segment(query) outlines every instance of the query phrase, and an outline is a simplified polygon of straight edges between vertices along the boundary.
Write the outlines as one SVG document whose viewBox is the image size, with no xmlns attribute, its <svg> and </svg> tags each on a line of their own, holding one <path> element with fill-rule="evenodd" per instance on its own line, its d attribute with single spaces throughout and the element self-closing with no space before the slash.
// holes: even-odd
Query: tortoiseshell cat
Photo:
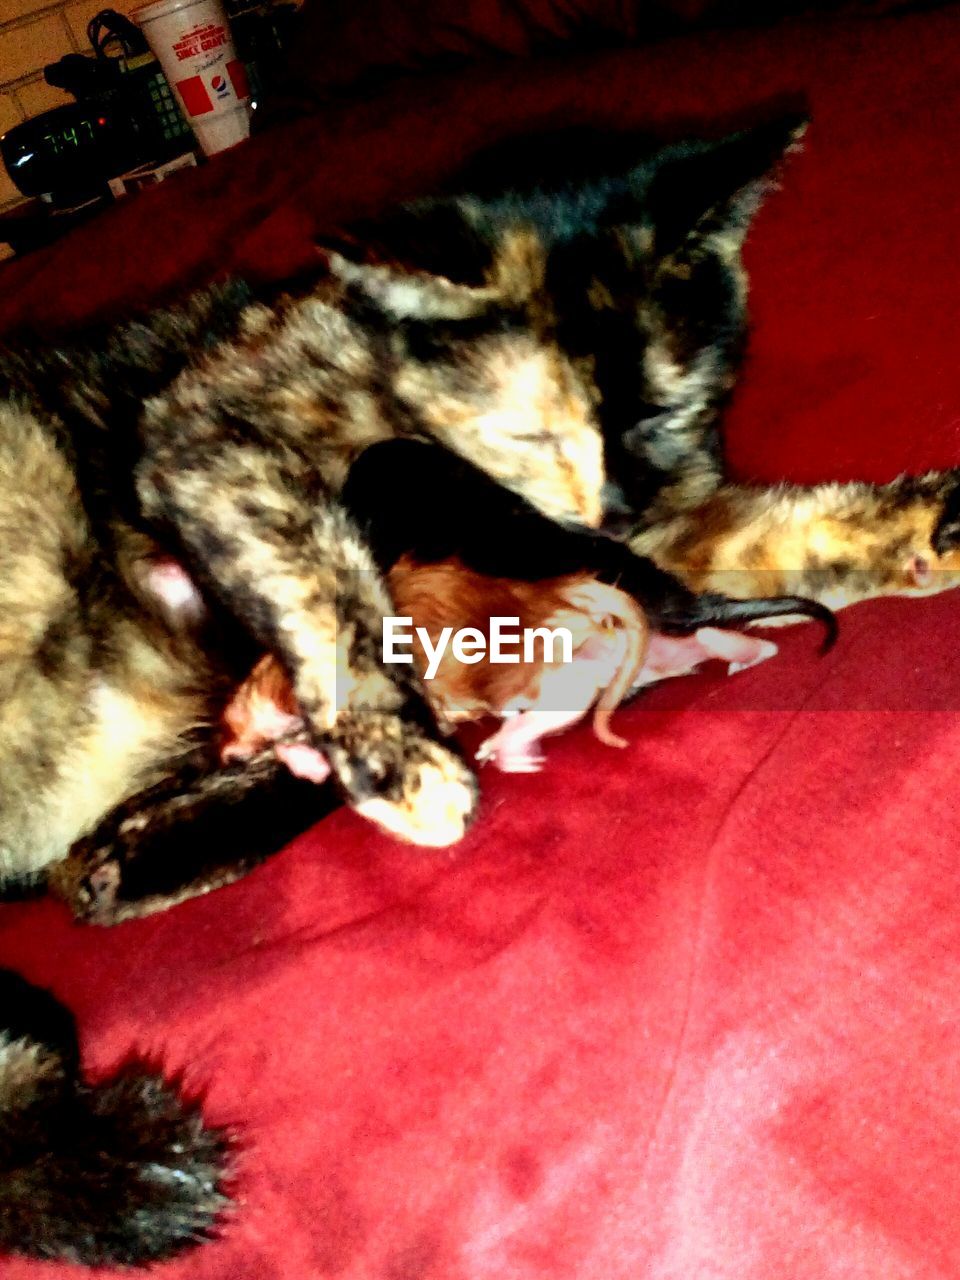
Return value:
<svg viewBox="0 0 960 1280">
<path fill-rule="evenodd" d="M 347 801 L 388 831 L 422 844 L 444 845 L 460 837 L 477 806 L 474 777 L 454 748 L 441 740 L 410 668 L 380 662 L 381 618 L 392 609 L 378 570 L 395 553 L 438 539 L 480 571 L 538 578 L 586 568 L 620 584 L 641 602 L 653 628 L 676 632 L 798 613 L 832 619 L 822 607 L 796 597 L 740 602 L 694 591 L 598 529 L 617 517 L 622 535 L 638 522 L 650 531 L 712 499 L 722 479 L 717 414 L 733 380 L 744 331 L 745 282 L 738 252 L 770 171 L 800 127 L 783 121 L 712 143 L 689 143 L 638 154 L 631 140 L 577 168 L 569 139 L 551 154 L 540 145 L 476 170 L 464 194 L 426 200 L 338 242 L 317 279 L 268 299 L 235 284 L 201 294 L 184 306 L 44 352 L 6 352 L 0 366 L 0 879 L 3 883 L 50 878 L 79 915 L 106 923 L 157 908 L 231 880 L 309 825 L 333 802 L 328 793 L 290 775 L 267 753 L 241 765 L 220 767 L 212 727 L 255 650 L 273 652 L 289 673 L 299 706 Z M 414 468 L 396 468 L 375 537 L 365 537 L 342 492 L 370 452 L 427 440 Z M 150 583 L 166 552 L 181 557 L 207 597 L 203 617 L 163 605 Z M 126 1225 L 121 1195 L 115 1224 L 79 1221 L 59 1239 L 62 1256 L 104 1258 Z M 0 1100 L 8 1147 L 31 1138 L 16 1126 L 41 1078 L 41 1053 Z M 926 494 L 924 527 L 940 541 L 950 533 L 951 483 Z M 148 1257 L 176 1251 L 185 1242 L 155 1205 Z M 80 1153 L 70 1176 L 79 1196 L 98 1170 Z M 59 1219 L 69 1225 L 69 1179 L 47 1189 L 64 1202 Z M 462 509 L 466 489 L 478 497 L 466 537 Z M 135 1099 L 125 1113 L 131 1129 L 146 1121 Z M 209 1186 L 195 1197 L 201 1219 L 209 1204 Z M 10 1193 L 0 1176 L 0 1221 Z M 182 1186 L 168 1191 L 184 1215 Z"/>
<path fill-rule="evenodd" d="M 327 253 L 328 271 L 278 296 L 259 300 L 238 284 L 197 296 L 187 305 L 48 352 L 7 353 L 0 365 L 8 393 L 0 406 L 0 629 L 0 879 L 44 875 L 83 836 L 115 855 L 110 919 L 122 918 L 232 878 L 322 814 L 329 801 L 279 775 L 271 759 L 221 771 L 209 741 L 244 638 L 281 659 L 291 677 L 299 706 L 347 801 L 387 830 L 416 843 L 442 845 L 460 838 L 476 807 L 475 778 L 454 748 L 442 742 L 410 669 L 380 662 L 382 618 L 391 608 L 374 553 L 337 497 L 356 458 L 373 445 L 415 437 L 431 439 L 527 506 L 528 518 L 589 569 L 600 555 L 642 602 L 653 626 L 682 629 L 817 608 L 794 600 L 741 603 L 693 594 L 621 545 L 582 530 L 599 527 L 612 502 L 644 510 L 676 493 L 700 494 L 718 448 L 711 423 L 733 373 L 743 288 L 736 254 L 769 169 L 795 135 L 795 125 L 782 122 L 715 143 L 668 147 L 618 169 L 594 159 L 594 176 L 569 178 L 570 148 L 557 151 L 553 173 L 541 147 L 541 184 L 514 189 L 507 160 L 498 160 L 496 182 L 477 172 L 470 195 L 433 198 L 362 229 Z M 181 557 L 212 603 L 206 622 L 171 617 L 150 590 L 151 558 L 164 549 Z M 668 473 L 630 455 L 638 406 L 669 402 L 647 451 Z M 59 882 L 82 915 L 91 897 L 102 910 L 106 882 L 68 872 Z"/>
<path fill-rule="evenodd" d="M 0 883 L 41 876 L 83 838 L 83 855 L 56 879 L 79 913 L 118 920 L 230 879 L 320 815 L 329 802 L 261 760 L 234 771 L 216 769 L 209 731 L 254 645 L 278 655 L 290 674 L 299 705 L 348 802 L 391 832 L 421 844 L 446 844 L 461 836 L 477 802 L 473 775 L 437 731 L 409 669 L 380 663 L 380 621 L 391 608 L 379 571 L 390 562 L 336 498 L 361 454 L 410 437 L 430 438 L 448 451 L 439 466 L 399 463 L 390 520 L 379 518 L 374 543 L 394 531 L 393 557 L 438 537 L 476 569 L 539 578 L 579 569 L 602 571 L 640 599 L 654 628 L 679 630 L 817 609 L 787 596 L 816 595 L 834 604 L 883 590 L 930 590 L 952 557 L 954 477 L 767 494 L 722 486 L 717 414 L 733 378 L 743 339 L 745 282 L 738 252 L 771 168 L 802 126 L 782 121 L 716 142 L 674 145 L 624 165 L 632 138 L 598 148 L 572 179 L 576 146 L 537 147 L 537 182 L 530 181 L 529 146 L 473 169 L 469 195 L 429 199 L 361 229 L 327 254 L 328 272 L 273 299 L 233 284 L 76 346 L 0 357 L 7 393 L 0 410 L 0 628 Z M 203 620 L 169 615 L 150 586 L 151 559 L 168 549 L 183 557 L 211 604 Z M 614 507 L 633 548 L 591 532 Z M 501 513 L 464 552 L 481 506 Z M 91 880 L 93 867 L 113 857 L 112 875 Z M 696 596 L 640 555 L 683 577 Z M 738 606 L 719 593 L 758 599 Z"/>
</svg>

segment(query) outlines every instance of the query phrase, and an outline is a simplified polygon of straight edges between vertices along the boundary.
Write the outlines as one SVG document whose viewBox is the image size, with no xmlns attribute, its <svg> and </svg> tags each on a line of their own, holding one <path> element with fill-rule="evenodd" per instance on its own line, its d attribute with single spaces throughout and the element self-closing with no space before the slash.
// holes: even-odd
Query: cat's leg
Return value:
<svg viewBox="0 0 960 1280">
<path fill-rule="evenodd" d="M 221 766 L 207 753 L 197 752 L 195 758 L 156 785 L 124 802 L 103 820 L 96 830 L 75 845 L 66 860 L 53 868 L 48 879 L 52 891 L 66 900 L 77 917 L 89 923 L 107 925 L 152 913 L 233 882 L 302 833 L 340 803 L 335 789 L 295 777 L 269 750 L 241 764 Z"/>
<path fill-rule="evenodd" d="M 861 600 L 886 595 L 922 596 L 960 586 L 960 470 L 913 477 L 903 476 L 883 486 L 857 482 L 804 487 L 783 485 L 768 489 L 726 485 L 700 506 L 646 528 L 634 537 L 630 547 L 680 578 L 696 592 L 719 592 L 744 599 L 786 594 L 804 595 L 837 609 Z"/>
<path fill-rule="evenodd" d="M 296 700 L 315 743 L 327 756 L 339 787 L 351 805 L 391 833 L 418 844 L 442 846 L 461 838 L 474 812 L 478 793 L 473 775 L 457 751 L 443 745 L 411 665 L 383 663 L 382 620 L 393 608 L 373 558 L 350 517 L 322 490 L 313 464 L 279 441 L 270 448 L 254 441 L 225 440 L 219 434 L 214 448 L 174 446 L 164 438 L 153 441 L 140 475 L 140 493 L 147 512 L 173 528 L 192 574 L 244 624 L 262 647 L 280 657 L 291 678 Z"/>
<path fill-rule="evenodd" d="M 173 1256 L 209 1237 L 229 1202 L 221 1186 L 229 1157 L 225 1133 L 205 1126 L 198 1109 L 156 1074 L 129 1064 L 122 1074 L 93 1087 L 81 1080 L 76 1032 L 71 1014 L 54 997 L 7 970 L 0 970 L 0 1251 L 92 1265 L 133 1265 Z"/>
</svg>

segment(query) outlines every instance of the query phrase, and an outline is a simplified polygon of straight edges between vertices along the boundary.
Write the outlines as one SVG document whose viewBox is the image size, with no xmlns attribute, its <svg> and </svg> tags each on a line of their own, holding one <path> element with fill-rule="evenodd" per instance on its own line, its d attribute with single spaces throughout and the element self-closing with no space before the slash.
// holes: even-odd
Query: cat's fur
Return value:
<svg viewBox="0 0 960 1280">
<path fill-rule="evenodd" d="M 133 1264 L 163 1258 L 208 1238 L 229 1203 L 221 1185 L 230 1147 L 224 1132 L 204 1127 L 197 1105 L 182 1101 L 174 1088 L 153 1072 L 132 1064 L 113 1078 L 92 1087 L 80 1075 L 77 1035 L 71 1015 L 54 997 L 7 970 L 0 970 L 0 1250 L 90 1264 Z"/>
<path fill-rule="evenodd" d="M 954 520 L 958 476 L 953 473 L 932 473 L 919 477 L 902 476 L 886 485 L 824 484 L 807 488 L 785 485 L 769 490 L 723 484 L 705 502 L 642 529 L 631 540 L 631 548 L 678 575 L 696 592 L 721 592 L 744 598 L 790 593 L 816 598 L 835 610 L 877 595 L 923 596 L 960 585 L 960 552 Z"/>
</svg>

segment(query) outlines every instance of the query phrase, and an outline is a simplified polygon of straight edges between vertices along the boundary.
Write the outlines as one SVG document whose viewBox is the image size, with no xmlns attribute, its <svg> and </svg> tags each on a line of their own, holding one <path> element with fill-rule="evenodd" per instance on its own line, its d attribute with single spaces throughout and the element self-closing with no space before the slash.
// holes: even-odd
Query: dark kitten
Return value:
<svg viewBox="0 0 960 1280">
<path fill-rule="evenodd" d="M 373 446 L 353 465 L 341 499 L 356 520 L 382 571 L 390 569 L 403 554 L 428 564 L 455 557 L 477 572 L 533 582 L 570 573 L 590 572 L 628 592 L 643 605 L 653 629 L 670 634 L 686 634 L 705 626 L 735 626 L 771 618 L 807 616 L 823 624 L 827 649 L 836 639 L 836 624 L 830 610 L 802 596 L 785 594 L 744 601 L 704 589 L 700 594 L 680 586 L 676 578 L 613 537 L 549 521 L 522 498 L 497 485 L 475 467 L 428 443 L 405 439 Z"/>
</svg>

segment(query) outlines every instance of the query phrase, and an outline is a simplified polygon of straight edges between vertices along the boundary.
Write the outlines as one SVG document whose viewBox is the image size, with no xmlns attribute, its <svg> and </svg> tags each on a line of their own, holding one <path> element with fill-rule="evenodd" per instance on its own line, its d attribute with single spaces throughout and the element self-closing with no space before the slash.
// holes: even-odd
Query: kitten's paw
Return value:
<svg viewBox="0 0 960 1280">
<path fill-rule="evenodd" d="M 338 782 L 354 810 L 398 838 L 421 846 L 444 847 L 462 839 L 476 811 L 478 796 L 477 780 L 465 762 L 452 750 L 428 738 L 420 728 L 392 717 L 378 716 L 360 719 L 348 726 L 338 724 L 336 737 L 326 745 L 326 752 Z"/>
<path fill-rule="evenodd" d="M 714 659 L 727 663 L 729 675 L 743 671 L 776 655 L 777 647 L 774 643 L 746 634 L 705 626 L 689 636 L 676 636 L 652 633 L 646 659 L 634 688 L 645 687 L 667 679 L 694 673 L 704 662 Z"/>
<path fill-rule="evenodd" d="M 547 760 L 540 754 L 527 754 L 523 752 L 511 753 L 507 751 L 491 751 L 483 758 L 483 762 L 493 763 L 500 772 L 519 774 L 534 774 L 542 771 Z"/>
<path fill-rule="evenodd" d="M 229 1167 L 229 1142 L 223 1131 L 206 1127 L 196 1105 L 183 1100 L 173 1087 L 154 1074 L 127 1074 L 99 1087 L 78 1086 L 70 1100 L 44 1101 L 15 1112 L 0 1112 L 0 1182 L 5 1186 L 0 1209 L 0 1248 L 32 1256 L 95 1265 L 134 1265 L 171 1257 L 211 1237 L 230 1202 L 222 1186 Z"/>
<path fill-rule="evenodd" d="M 529 711 L 521 711 L 506 717 L 497 732 L 482 742 L 475 754 L 475 759 L 482 763 L 491 763 L 503 773 L 536 773 L 541 771 L 545 763 L 545 757 L 540 749 L 540 741 L 546 730 L 537 731 L 538 713 Z"/>
</svg>

